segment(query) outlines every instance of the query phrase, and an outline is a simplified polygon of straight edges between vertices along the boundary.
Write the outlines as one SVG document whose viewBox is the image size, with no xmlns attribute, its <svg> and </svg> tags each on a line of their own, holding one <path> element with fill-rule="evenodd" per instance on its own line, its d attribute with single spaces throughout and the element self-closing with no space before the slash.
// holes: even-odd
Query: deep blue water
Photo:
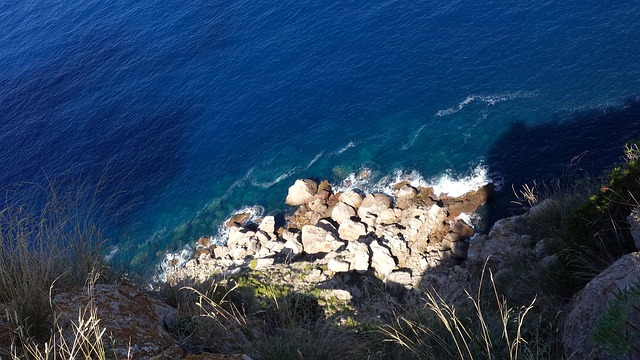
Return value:
<svg viewBox="0 0 640 360">
<path fill-rule="evenodd" d="M 627 138 L 640 138 L 640 112 L 637 105 L 640 87 L 640 2 L 623 0 L 511 1 L 390 1 L 329 3 L 316 1 L 112 1 L 0 1 L 0 186 L 49 178 L 82 178 L 94 183 L 107 178 L 103 193 L 126 192 L 115 201 L 122 214 L 109 230 L 114 243 L 139 253 L 137 262 L 154 262 L 157 251 L 177 248 L 200 235 L 213 235 L 221 219 L 241 207 L 260 204 L 269 212 L 283 211 L 286 190 L 297 177 L 327 178 L 337 183 L 365 167 L 373 171 L 373 182 L 397 170 L 418 172 L 429 181 L 448 171 L 454 176 L 466 176 L 481 164 L 496 178 L 517 184 L 560 171 L 575 156 L 589 150 L 581 164 L 596 172 L 621 155 L 621 146 Z"/>
</svg>

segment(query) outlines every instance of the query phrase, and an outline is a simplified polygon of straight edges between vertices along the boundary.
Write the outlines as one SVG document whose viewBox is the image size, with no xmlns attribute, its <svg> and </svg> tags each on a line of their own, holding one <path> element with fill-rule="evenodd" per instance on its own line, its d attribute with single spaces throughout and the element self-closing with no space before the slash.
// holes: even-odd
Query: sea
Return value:
<svg viewBox="0 0 640 360">
<path fill-rule="evenodd" d="M 219 239 L 221 222 L 236 211 L 250 211 L 256 216 L 291 212 L 284 202 L 288 188 L 297 178 L 327 179 L 338 188 L 358 187 L 372 191 L 386 191 L 394 181 L 406 180 L 452 194 L 493 181 L 499 189 L 489 211 L 497 219 L 515 210 L 513 188 L 560 176 L 572 167 L 598 176 L 622 158 L 624 142 L 640 138 L 640 2 L 627 0 L 465 0 L 355 1 L 137 0 L 0 0 L 0 189 L 15 194 L 16 184 L 83 184 L 95 188 L 95 199 L 112 213 L 105 227 L 109 252 L 131 268 L 152 269 L 170 253 L 187 248 L 203 235 Z"/>
</svg>

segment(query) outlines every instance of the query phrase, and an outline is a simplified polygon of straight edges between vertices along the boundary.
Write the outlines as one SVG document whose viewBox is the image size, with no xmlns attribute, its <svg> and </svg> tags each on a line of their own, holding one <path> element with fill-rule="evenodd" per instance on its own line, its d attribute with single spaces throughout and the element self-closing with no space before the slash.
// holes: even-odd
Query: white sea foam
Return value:
<svg viewBox="0 0 640 360">
<path fill-rule="evenodd" d="M 351 148 L 354 148 L 356 145 L 357 144 L 352 141 L 349 142 L 349 143 L 335 152 L 335 153 L 339 155 L 340 154 L 344 153 L 346 151 Z"/>
<path fill-rule="evenodd" d="M 281 174 L 275 179 L 273 181 L 267 182 L 261 182 L 253 181 L 251 185 L 263 188 L 269 188 L 282 181 L 290 177 L 294 174 L 298 172 L 297 168 L 294 167 L 285 172 Z"/>
<path fill-rule="evenodd" d="M 428 181 L 417 170 L 407 171 L 397 169 L 391 174 L 380 177 L 372 170 L 366 167 L 360 168 L 358 172 L 351 173 L 339 184 L 335 188 L 336 191 L 345 191 L 353 188 L 357 188 L 369 193 L 374 192 L 380 192 L 390 195 L 394 195 L 393 186 L 404 181 L 415 187 L 432 187 L 435 193 L 439 195 L 447 194 L 453 197 L 460 196 L 470 191 L 476 190 L 493 181 L 488 175 L 488 169 L 481 164 L 475 167 L 472 174 L 464 177 L 455 177 L 450 170 L 440 176 Z"/>
<path fill-rule="evenodd" d="M 456 197 L 461 196 L 470 191 L 476 190 L 485 185 L 492 182 L 488 175 L 488 170 L 482 163 L 474 169 L 472 174 L 461 178 L 456 178 L 448 171 L 444 174 L 430 182 L 428 186 L 432 187 L 435 194 L 441 195 L 445 194 L 452 197 Z"/>
<path fill-rule="evenodd" d="M 189 246 L 187 246 L 181 250 L 177 252 L 169 253 L 165 254 L 163 261 L 158 265 L 158 268 L 154 277 L 154 282 L 165 282 L 167 278 L 167 272 L 175 267 L 183 266 L 187 261 L 191 259 L 193 255 L 193 249 Z"/>
<path fill-rule="evenodd" d="M 324 151 L 322 151 L 317 154 L 316 155 L 307 165 L 304 170 L 307 170 L 321 158 L 324 153 Z"/>
<path fill-rule="evenodd" d="M 628 98 L 606 98 L 592 101 L 581 105 L 575 106 L 564 106 L 557 111 L 561 112 L 565 112 L 572 113 L 576 112 L 601 111 L 605 111 L 611 108 L 618 108 L 623 107 L 625 102 Z"/>
<path fill-rule="evenodd" d="M 264 215 L 265 210 L 262 206 L 258 205 L 252 206 L 247 206 L 233 212 L 229 217 L 231 217 L 240 214 L 249 214 L 249 219 L 248 217 L 247 222 L 251 222 L 255 223 L 258 219 Z M 223 224 L 218 225 L 218 233 L 211 238 L 211 243 L 218 245 L 223 245 L 227 243 L 228 237 L 228 229 Z"/>
<path fill-rule="evenodd" d="M 539 92 L 523 92 L 517 91 L 519 92 L 490 95 L 477 95 L 473 94 L 468 96 L 462 101 L 455 106 L 439 110 L 434 114 L 432 120 L 421 125 L 417 130 L 413 132 L 410 140 L 402 145 L 401 150 L 407 150 L 412 147 L 417 139 L 425 128 L 432 123 L 434 119 L 454 114 L 462 110 L 469 105 L 476 102 L 484 103 L 490 106 L 494 105 L 498 103 L 514 99 L 523 98 L 532 98 L 538 96 Z M 486 119 L 488 115 L 486 111 L 482 111 L 482 119 Z"/>
<path fill-rule="evenodd" d="M 462 220 L 464 222 L 468 225 L 475 229 L 477 224 L 478 224 L 481 219 L 479 214 L 475 213 L 462 213 L 456 217 L 453 222 L 454 223 L 458 221 L 458 220 Z"/>
<path fill-rule="evenodd" d="M 259 187 L 266 189 L 269 188 L 282 181 L 290 177 L 295 174 L 299 173 L 301 170 L 297 166 L 291 168 L 277 176 L 274 180 L 266 182 L 253 181 L 250 183 L 254 186 Z M 324 151 L 322 151 L 315 155 L 315 156 L 306 166 L 302 171 L 308 170 L 312 166 L 324 155 Z"/>
<path fill-rule="evenodd" d="M 489 105 L 494 105 L 498 103 L 514 99 L 523 98 L 532 98 L 538 95 L 538 92 L 519 92 L 501 94 L 489 95 L 477 95 L 473 94 L 468 96 L 456 106 L 441 110 L 438 110 L 435 115 L 437 117 L 441 117 L 457 113 L 463 109 L 467 106 L 475 102 L 480 102 L 485 103 Z"/>
<path fill-rule="evenodd" d="M 424 178 L 419 172 L 414 170 L 410 172 L 406 172 L 402 170 L 397 169 L 390 175 L 384 176 L 373 185 L 372 188 L 374 192 L 380 192 L 391 195 L 394 193 L 393 188 L 394 185 L 404 181 L 408 182 L 411 186 L 418 187 L 424 187 L 429 186 Z"/>
<path fill-rule="evenodd" d="M 225 194 L 225 197 L 230 194 L 230 193 L 234 188 L 243 186 L 246 182 L 251 176 L 255 170 L 255 167 L 251 167 L 243 177 L 235 181 L 229 188 Z"/>
</svg>

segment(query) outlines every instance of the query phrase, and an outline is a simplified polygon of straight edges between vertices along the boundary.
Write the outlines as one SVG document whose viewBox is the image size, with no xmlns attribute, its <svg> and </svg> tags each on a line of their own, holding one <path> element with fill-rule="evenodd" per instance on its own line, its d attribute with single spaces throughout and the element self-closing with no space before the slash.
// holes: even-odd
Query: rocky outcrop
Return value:
<svg viewBox="0 0 640 360">
<path fill-rule="evenodd" d="M 56 295 L 53 301 L 58 322 L 66 336 L 72 336 L 74 323 L 77 324 L 79 315 L 91 304 L 97 310 L 97 316 L 100 320 L 99 326 L 106 330 L 103 340 L 107 341 L 107 348 L 118 358 L 152 359 L 174 359 L 183 357 L 182 349 L 175 343 L 173 338 L 165 329 L 165 325 L 174 319 L 175 309 L 132 288 L 118 285 L 96 285 L 89 291 L 78 289 Z"/>
<path fill-rule="evenodd" d="M 491 269 L 495 272 L 502 268 L 509 260 L 515 257 L 532 251 L 533 247 L 533 242 L 531 236 L 527 234 L 528 230 L 524 222 L 524 216 L 515 216 L 499 220 L 493 225 L 488 235 L 477 236 L 469 245 L 467 253 L 467 258 L 470 265 L 480 267 L 486 261 Z"/>
<path fill-rule="evenodd" d="M 198 253 L 199 257 L 180 269 L 174 269 L 172 277 L 178 273 L 198 278 L 198 269 L 206 268 L 209 273 L 232 273 L 250 264 L 263 268 L 275 264 L 293 261 L 308 261 L 327 268 L 329 274 L 352 272 L 374 275 L 383 281 L 390 281 L 406 289 L 417 286 L 425 270 L 441 265 L 458 263 L 466 258 L 470 239 L 474 234 L 473 228 L 452 216 L 446 204 L 434 195 L 432 189 L 414 187 L 407 183 L 401 183 L 395 186 L 394 197 L 381 193 L 365 194 L 355 188 L 335 194 L 327 180 L 318 185 L 311 180 L 298 180 L 288 189 L 287 204 L 298 204 L 296 210 L 289 218 L 284 228 L 275 230 L 275 219 L 271 216 L 264 217 L 259 224 L 238 225 L 244 218 L 235 216 L 226 222 L 234 225 L 228 230 L 228 239 L 225 245 L 216 246 L 209 254 L 205 250 Z M 487 199 L 477 195 L 487 193 L 478 191 L 460 198 L 445 198 L 450 204 L 470 204 L 470 199 Z M 483 249 L 475 255 L 478 259 L 491 253 L 497 253 L 501 246 L 496 245 L 494 250 L 488 252 Z M 496 228 L 494 235 L 507 231 Z"/>
<path fill-rule="evenodd" d="M 609 303 L 615 296 L 617 292 L 627 289 L 633 282 L 637 282 L 640 277 L 640 252 L 635 252 L 622 257 L 589 282 L 581 292 L 575 297 L 570 310 L 565 321 L 563 336 L 563 345 L 565 354 L 568 358 L 579 359 L 628 359 L 628 356 L 613 356 L 607 353 L 593 343 L 590 336 L 596 322 L 601 314 L 605 312 Z M 638 316 L 627 318 L 627 320 L 633 322 L 630 326 L 640 328 Z M 640 300 L 634 304 L 636 308 L 640 307 Z"/>
</svg>

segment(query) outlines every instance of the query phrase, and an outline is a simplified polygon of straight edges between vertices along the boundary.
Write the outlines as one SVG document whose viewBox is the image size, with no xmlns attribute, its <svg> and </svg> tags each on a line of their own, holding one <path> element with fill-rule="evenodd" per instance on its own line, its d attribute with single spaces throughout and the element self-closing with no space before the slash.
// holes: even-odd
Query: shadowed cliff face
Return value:
<svg viewBox="0 0 640 360">
<path fill-rule="evenodd" d="M 510 215 L 513 211 L 517 211 L 518 207 L 509 203 L 514 197 L 511 191 L 512 184 L 517 190 L 523 184 L 550 180 L 556 178 L 562 178 L 570 167 L 579 174 L 587 173 L 592 176 L 599 176 L 609 167 L 621 160 L 622 148 L 627 140 L 640 138 L 640 99 L 630 99 L 620 108 L 609 108 L 571 114 L 567 119 L 555 119 L 551 122 L 532 126 L 528 126 L 520 121 L 514 121 L 509 130 L 496 141 L 487 158 L 487 163 L 490 169 L 502 175 L 504 182 L 503 191 L 497 193 L 493 202 L 493 206 L 489 206 L 490 218 L 494 220 Z"/>
</svg>

